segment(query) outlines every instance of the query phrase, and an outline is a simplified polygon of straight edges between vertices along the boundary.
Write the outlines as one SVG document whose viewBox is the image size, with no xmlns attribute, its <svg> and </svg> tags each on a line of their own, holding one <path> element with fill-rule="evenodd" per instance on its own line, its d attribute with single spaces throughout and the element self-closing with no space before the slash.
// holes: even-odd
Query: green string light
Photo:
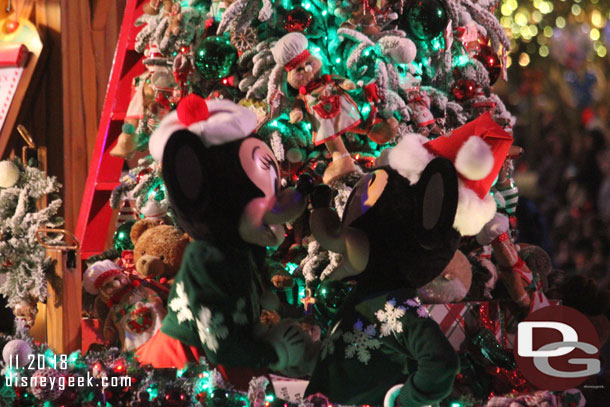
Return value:
<svg viewBox="0 0 610 407">
<path fill-rule="evenodd" d="M 288 273 L 292 275 L 297 268 L 298 268 L 298 264 L 290 262 L 288 262 L 285 267 L 286 271 L 288 271 Z"/>
</svg>

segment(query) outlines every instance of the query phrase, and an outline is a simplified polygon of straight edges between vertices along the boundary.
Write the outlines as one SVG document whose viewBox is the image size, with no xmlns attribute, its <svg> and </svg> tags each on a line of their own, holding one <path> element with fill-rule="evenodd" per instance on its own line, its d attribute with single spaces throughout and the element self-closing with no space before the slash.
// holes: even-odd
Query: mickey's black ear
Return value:
<svg viewBox="0 0 610 407">
<path fill-rule="evenodd" d="M 416 206 L 417 238 L 421 246 L 427 249 L 434 249 L 444 241 L 444 237 L 453 226 L 458 200 L 458 183 L 456 170 L 452 162 L 447 159 L 439 157 L 432 160 L 424 170 L 416 186 Z"/>
<path fill-rule="evenodd" d="M 195 229 L 199 229 L 200 214 L 204 213 L 209 201 L 208 178 L 205 162 L 207 152 L 205 147 L 199 138 L 188 130 L 180 130 L 171 135 L 164 149 L 162 164 L 162 174 L 169 197 L 170 202 L 177 216 L 181 227 L 192 236 L 197 235 Z"/>
</svg>

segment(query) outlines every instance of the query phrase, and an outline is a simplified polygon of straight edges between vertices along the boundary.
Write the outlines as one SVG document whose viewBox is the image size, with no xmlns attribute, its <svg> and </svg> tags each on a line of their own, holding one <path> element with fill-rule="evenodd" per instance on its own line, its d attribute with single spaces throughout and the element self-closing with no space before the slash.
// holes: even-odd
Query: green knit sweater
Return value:
<svg viewBox="0 0 610 407">
<path fill-rule="evenodd" d="M 435 321 L 429 318 L 426 310 L 409 290 L 397 290 L 365 299 L 346 311 L 323 342 L 321 353 L 306 394 L 324 393 L 332 402 L 344 404 L 357 404 L 382 405 L 386 392 L 396 384 L 404 384 L 397 401 L 401 406 L 410 407 L 429 405 L 438 402 L 449 395 L 459 364 L 457 355 Z"/>
<path fill-rule="evenodd" d="M 244 245 L 238 246 L 213 244 L 205 241 L 195 241 L 187 247 L 182 264 L 168 298 L 168 313 L 163 322 L 162 332 L 188 345 L 202 348 L 209 362 L 216 365 L 234 366 L 258 368 L 266 367 L 277 360 L 277 355 L 271 345 L 256 339 L 254 328 L 259 321 L 261 312 L 261 297 L 263 289 L 260 273 L 262 259 L 253 247 Z"/>
</svg>

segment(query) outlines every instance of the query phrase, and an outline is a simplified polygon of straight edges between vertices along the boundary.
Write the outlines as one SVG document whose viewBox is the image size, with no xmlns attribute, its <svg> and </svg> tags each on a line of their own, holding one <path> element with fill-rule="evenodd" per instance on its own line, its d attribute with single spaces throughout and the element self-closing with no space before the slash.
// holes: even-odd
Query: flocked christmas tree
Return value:
<svg viewBox="0 0 610 407">
<path fill-rule="evenodd" d="M 25 320 L 27 324 L 31 324 L 36 313 L 36 302 L 45 300 L 47 296 L 47 277 L 52 260 L 46 257 L 46 250 L 35 237 L 39 228 L 60 226 L 64 221 L 56 215 L 62 202 L 58 197 L 52 198 L 46 207 L 40 208 L 37 205 L 38 200 L 46 196 L 55 194 L 59 190 L 60 186 L 54 177 L 50 177 L 38 168 L 22 164 L 18 159 L 0 162 L 0 270 L 7 278 L 0 288 L 2 295 L 8 299 L 8 304 L 13 310 L 19 320 Z M 52 238 L 49 243 L 54 243 Z"/>
<path fill-rule="evenodd" d="M 252 110 L 259 120 L 256 134 L 270 145 L 281 167 L 282 186 L 293 186 L 304 173 L 333 187 L 333 206 L 340 217 L 352 188 L 365 172 L 389 159 L 384 151 L 409 135 L 418 134 L 432 140 L 446 135 L 486 113 L 509 134 L 515 121 L 491 87 L 500 77 L 505 77 L 509 41 L 493 12 L 498 0 L 324 0 L 224 0 L 149 0 L 136 24 L 142 27 L 137 36 L 135 50 L 143 54 L 146 72 L 134 79 L 133 94 L 119 140 L 110 154 L 129 159 L 138 151 L 147 152 L 149 138 L 165 115 L 191 92 L 210 99 L 226 98 Z M 242 405 L 246 396 L 220 389 L 226 386 L 209 382 L 205 367 L 191 367 L 166 376 L 138 366 L 129 356 L 110 352 L 82 357 L 74 353 L 69 372 L 95 368 L 99 375 L 115 375 L 125 370 L 139 381 L 116 391 L 93 391 L 78 395 L 67 391 L 57 402 L 90 405 L 204 405 Z M 305 216 L 286 226 L 287 238 L 282 247 L 269 249 L 267 263 L 273 284 L 284 301 L 297 306 L 303 302 L 308 324 L 314 320 L 331 339 L 329 323 L 352 288 L 346 284 L 322 280 L 339 266 L 342 255 L 324 250 L 312 236 Z M 468 405 L 482 404 L 492 388 L 490 379 L 480 379 L 492 367 L 498 380 L 509 386 L 507 391 L 524 392 L 529 390 L 491 332 L 483 330 L 470 338 L 477 351 L 462 354 L 461 390 L 451 397 Z M 123 175 L 120 186 L 112 193 L 111 206 L 116 209 L 133 205 L 139 218 L 160 219 L 174 225 L 159 166 L 147 157 Z M 512 217 L 518 194 L 507 163 L 493 192 L 499 211 Z M 485 252 L 481 259 L 469 258 L 483 276 L 479 297 L 488 299 L 498 274 L 489 260 L 491 239 L 476 239 Z M 261 406 L 274 401 L 273 395 L 265 395 L 266 379 L 254 379 L 247 398 L 250 405 Z M 113 251 L 101 256 L 115 259 L 121 250 L 130 249 L 128 222 L 116 229 Z M 514 247 L 507 243 L 495 247 L 499 261 L 510 258 Z M 35 198 L 54 189 L 53 183 L 23 193 Z M 23 400 L 23 396 L 5 388 L 0 393 L 4 400 Z M 34 295 L 44 295 L 42 280 L 34 280 Z M 14 188 L 1 190 L 16 200 L 21 192 Z M 325 405 L 329 402 L 322 399 L 304 401 L 305 405 Z M 15 207 L 3 203 L 0 209 L 15 216 Z M 511 296 L 520 282 L 506 283 Z M 493 321 L 483 318 L 483 326 L 491 328 Z M 39 400 L 51 400 L 51 395 L 36 395 Z M 38 214 L 38 226 L 49 220 Z"/>
</svg>

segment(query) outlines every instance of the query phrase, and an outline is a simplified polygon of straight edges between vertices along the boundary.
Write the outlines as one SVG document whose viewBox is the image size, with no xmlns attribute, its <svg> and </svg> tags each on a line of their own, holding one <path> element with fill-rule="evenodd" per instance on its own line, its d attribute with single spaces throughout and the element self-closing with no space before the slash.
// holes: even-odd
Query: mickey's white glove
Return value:
<svg viewBox="0 0 610 407">
<path fill-rule="evenodd" d="M 384 401 L 383 406 L 386 407 L 398 407 L 397 400 L 398 396 L 404 385 L 402 384 L 398 384 L 389 389 L 386 394 L 384 398 Z M 429 406 L 422 406 L 425 407 L 432 407 L 428 405 Z"/>
<path fill-rule="evenodd" d="M 271 370 L 281 371 L 287 368 L 296 366 L 303 360 L 306 348 L 306 332 L 303 330 L 298 322 L 294 320 L 287 319 L 281 321 L 270 329 L 265 339 L 274 347 L 278 357 L 278 361 L 270 365 Z"/>
<path fill-rule="evenodd" d="M 484 246 L 489 244 L 499 236 L 509 230 L 509 221 L 508 217 L 497 212 L 494 216 L 483 228 L 476 236 L 476 240 L 480 245 Z"/>
</svg>

